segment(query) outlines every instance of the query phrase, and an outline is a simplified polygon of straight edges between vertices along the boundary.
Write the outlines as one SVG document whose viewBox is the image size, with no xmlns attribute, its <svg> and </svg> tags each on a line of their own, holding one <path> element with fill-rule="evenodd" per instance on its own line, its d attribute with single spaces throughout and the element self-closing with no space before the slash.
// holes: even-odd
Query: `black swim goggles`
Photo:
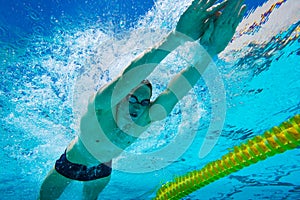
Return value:
<svg viewBox="0 0 300 200">
<path fill-rule="evenodd" d="M 149 106 L 150 104 L 150 99 L 144 99 L 140 102 L 139 102 L 137 97 L 134 95 L 131 94 L 127 96 L 127 99 L 129 103 L 134 104 L 140 104 L 142 106 Z"/>
</svg>

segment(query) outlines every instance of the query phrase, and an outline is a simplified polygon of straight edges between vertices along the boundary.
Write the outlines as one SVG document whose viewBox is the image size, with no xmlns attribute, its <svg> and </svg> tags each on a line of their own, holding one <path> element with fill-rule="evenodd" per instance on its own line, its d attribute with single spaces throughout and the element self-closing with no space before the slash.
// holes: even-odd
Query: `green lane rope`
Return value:
<svg viewBox="0 0 300 200">
<path fill-rule="evenodd" d="M 180 199 L 193 192 L 207 185 L 212 182 L 228 175 L 250 165 L 262 160 L 264 160 L 268 157 L 296 148 L 300 146 L 300 113 L 278 126 L 273 127 L 273 128 L 261 135 L 256 136 L 239 146 L 235 146 L 232 152 L 225 155 L 220 159 L 209 163 L 201 169 L 199 170 L 192 171 L 182 176 L 178 177 L 174 180 L 163 185 L 157 192 L 155 200 L 167 200 Z"/>
</svg>

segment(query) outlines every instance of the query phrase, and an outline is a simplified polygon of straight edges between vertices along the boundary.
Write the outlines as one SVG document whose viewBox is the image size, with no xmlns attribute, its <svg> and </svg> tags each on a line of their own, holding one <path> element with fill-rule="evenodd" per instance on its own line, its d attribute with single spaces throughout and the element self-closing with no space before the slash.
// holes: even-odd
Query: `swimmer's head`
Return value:
<svg viewBox="0 0 300 200">
<path fill-rule="evenodd" d="M 129 104 L 129 112 L 132 119 L 135 119 L 141 116 L 142 114 L 150 105 L 151 104 L 150 99 L 152 95 L 152 87 L 151 83 L 147 80 L 143 80 L 137 87 L 132 90 L 130 94 L 127 95 L 126 100 Z"/>
</svg>

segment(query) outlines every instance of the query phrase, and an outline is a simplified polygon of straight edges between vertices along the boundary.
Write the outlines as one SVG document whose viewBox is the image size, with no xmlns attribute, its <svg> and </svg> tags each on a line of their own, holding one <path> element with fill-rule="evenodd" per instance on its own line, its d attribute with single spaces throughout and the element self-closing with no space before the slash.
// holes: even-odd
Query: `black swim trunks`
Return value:
<svg viewBox="0 0 300 200">
<path fill-rule="evenodd" d="M 96 166 L 92 167 L 88 167 L 84 165 L 73 163 L 67 160 L 66 156 L 66 152 L 65 151 L 57 161 L 56 160 L 55 167 L 56 171 L 62 175 L 73 180 L 84 181 L 94 180 L 106 177 L 110 175 L 112 170 L 111 167 L 111 161 L 107 163 L 102 163 Z"/>
</svg>

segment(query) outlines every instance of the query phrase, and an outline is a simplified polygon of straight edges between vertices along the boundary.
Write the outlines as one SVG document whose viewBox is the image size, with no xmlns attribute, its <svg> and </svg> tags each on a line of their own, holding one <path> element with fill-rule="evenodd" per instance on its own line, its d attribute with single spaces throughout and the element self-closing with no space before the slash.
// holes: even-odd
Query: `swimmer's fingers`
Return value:
<svg viewBox="0 0 300 200">
<path fill-rule="evenodd" d="M 243 18 L 246 11 L 246 5 L 242 5 L 241 9 L 239 10 L 238 17 L 234 24 L 232 25 L 236 28 L 237 27 L 240 22 L 240 20 L 241 22 Z"/>
<path fill-rule="evenodd" d="M 241 20 L 244 15 L 246 6 L 242 4 L 244 0 L 239 0 L 238 2 L 235 0 L 229 0 L 227 5 L 224 10 L 220 15 L 215 17 L 215 20 L 210 20 L 210 24 L 208 28 L 203 35 L 200 41 L 201 44 L 204 45 L 208 52 L 213 56 L 219 53 L 224 50 L 224 49 L 232 38 L 235 32 L 237 26 Z"/>
<path fill-rule="evenodd" d="M 243 18 L 244 12 L 241 11 L 244 11 L 245 9 L 245 5 L 243 5 L 244 1 L 245 0 L 237 0 L 239 1 L 233 0 L 228 0 L 228 3 L 222 12 L 217 21 L 217 25 L 232 24 L 236 24 L 235 22 L 237 21 L 238 23 L 241 19 L 242 16 Z"/>
<path fill-rule="evenodd" d="M 182 15 L 179 20 L 176 27 L 176 31 L 186 35 L 194 40 L 198 39 L 203 35 L 206 30 L 208 26 L 208 21 L 212 19 L 210 18 L 215 18 L 214 16 L 215 12 L 217 12 L 224 8 L 224 7 L 227 3 L 228 0 L 225 0 L 221 3 L 214 5 L 217 0 L 194 0 L 192 3 Z"/>
<path fill-rule="evenodd" d="M 244 3 L 244 0 L 237 0 L 239 1 L 233 0 L 228 0 L 228 3 L 222 12 L 217 18 L 215 23 L 215 27 L 217 27 L 217 29 L 223 30 L 225 31 L 224 34 L 226 33 L 227 39 L 231 36 L 228 35 L 232 34 L 233 35 L 239 23 L 242 19 L 246 10 L 246 6 L 242 3 Z"/>
<path fill-rule="evenodd" d="M 202 9 L 204 5 L 206 5 L 208 0 L 194 0 L 189 8 L 191 8 L 195 10 L 197 10 Z"/>
<path fill-rule="evenodd" d="M 213 35 L 214 28 L 214 24 L 213 20 L 210 20 L 208 23 L 208 27 L 205 32 L 201 38 L 201 44 L 206 46 L 210 44 L 209 43 L 212 33 Z"/>
<path fill-rule="evenodd" d="M 223 9 L 225 8 L 228 3 L 228 0 L 226 0 L 222 2 L 214 5 L 215 4 L 213 4 L 206 8 L 207 12 L 211 13 L 210 14 L 210 15 L 214 15 L 215 13 L 219 12 Z M 214 0 L 213 2 L 215 2 Z"/>
<path fill-rule="evenodd" d="M 224 22 L 222 23 L 227 24 L 228 24 L 228 29 L 231 26 L 233 32 L 235 32 L 236 29 L 238 25 L 242 19 L 245 13 L 246 9 L 246 5 L 239 5 L 239 8 L 238 6 L 231 15 L 227 19 L 223 20 Z"/>
</svg>

